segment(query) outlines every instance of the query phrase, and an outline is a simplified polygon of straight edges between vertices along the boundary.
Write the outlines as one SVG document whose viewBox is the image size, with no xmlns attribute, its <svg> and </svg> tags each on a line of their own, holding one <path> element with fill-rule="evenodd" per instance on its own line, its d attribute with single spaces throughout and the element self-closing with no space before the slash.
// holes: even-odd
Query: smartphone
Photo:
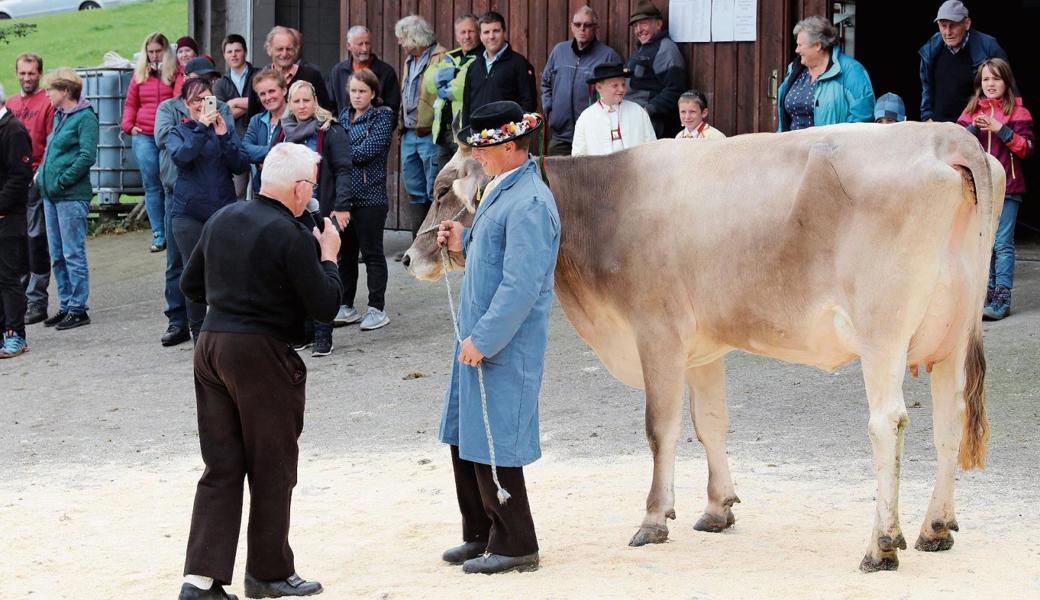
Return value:
<svg viewBox="0 0 1040 600">
<path fill-rule="evenodd" d="M 203 98 L 203 114 L 212 114 L 217 112 L 217 98 L 214 96 L 207 96 Z"/>
</svg>

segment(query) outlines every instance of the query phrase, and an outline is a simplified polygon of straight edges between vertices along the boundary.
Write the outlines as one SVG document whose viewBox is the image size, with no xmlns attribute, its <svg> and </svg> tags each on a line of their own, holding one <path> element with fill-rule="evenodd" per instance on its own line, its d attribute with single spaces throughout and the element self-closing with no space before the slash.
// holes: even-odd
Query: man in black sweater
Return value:
<svg viewBox="0 0 1040 600">
<path fill-rule="evenodd" d="M 505 18 L 497 12 L 490 11 L 479 17 L 480 40 L 484 47 L 483 55 L 477 57 L 467 71 L 463 96 L 464 100 L 461 115 L 461 127 L 468 126 L 471 111 L 492 102 L 507 100 L 517 102 L 525 112 L 537 111 L 537 96 L 534 69 L 527 59 L 510 48 L 505 38 Z"/>
<path fill-rule="evenodd" d="M 0 325 L 3 329 L 3 342 L 0 348 L 0 359 L 11 358 L 23 354 L 27 348 L 24 318 L 27 306 L 23 279 L 29 275 L 26 215 L 29 186 L 32 179 L 32 148 L 30 136 L 23 125 L 6 106 L 6 97 L 0 84 Z"/>
<path fill-rule="evenodd" d="M 206 468 L 197 486 L 180 600 L 229 598 L 221 587 L 231 582 L 240 528 L 244 477 L 249 476 L 251 501 L 248 530 L 245 593 L 250 598 L 312 595 L 323 591 L 320 583 L 302 580 L 295 572 L 293 553 L 288 543 L 291 494 L 297 479 L 298 441 L 303 426 L 306 368 L 292 344 L 303 339 L 305 318 L 331 323 L 339 308 L 342 290 L 337 264 L 341 236 L 326 217 L 324 231 L 309 232 L 298 220 L 311 198 L 321 157 L 302 144 L 282 143 L 271 149 L 265 161 L 260 193 L 254 202 L 231 204 L 210 217 L 182 274 L 181 288 L 186 298 L 209 305 L 193 359 L 201 452 Z"/>
<path fill-rule="evenodd" d="M 298 33 L 293 29 L 281 26 L 274 26 L 267 35 L 265 49 L 272 61 L 270 67 L 280 72 L 285 80 L 287 86 L 298 80 L 305 80 L 314 85 L 319 105 L 331 112 L 336 111 L 336 102 L 329 96 L 327 85 L 321 72 L 316 68 L 300 60 L 301 45 Z M 249 93 L 248 118 L 265 111 L 256 93 L 250 85 Z"/>
<path fill-rule="evenodd" d="M 328 81 L 329 95 L 335 100 L 337 117 L 352 106 L 347 89 L 351 75 L 355 70 L 368 69 L 375 74 L 379 82 L 379 95 L 383 105 L 388 107 L 396 114 L 401 104 L 401 91 L 397 73 L 393 67 L 379 59 L 371 50 L 370 31 L 365 26 L 355 25 L 348 30 L 347 37 L 348 54 L 345 60 L 335 65 L 330 71 Z"/>
</svg>

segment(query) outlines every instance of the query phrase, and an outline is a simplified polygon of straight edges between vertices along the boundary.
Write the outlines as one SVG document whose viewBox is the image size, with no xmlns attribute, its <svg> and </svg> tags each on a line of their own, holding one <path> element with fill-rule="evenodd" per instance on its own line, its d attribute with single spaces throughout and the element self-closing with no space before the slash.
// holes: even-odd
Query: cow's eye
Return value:
<svg viewBox="0 0 1040 600">
<path fill-rule="evenodd" d="M 438 198 L 442 198 L 444 196 L 450 191 L 450 187 L 445 186 L 440 188 L 439 188 L 436 193 L 436 194 Z"/>
</svg>

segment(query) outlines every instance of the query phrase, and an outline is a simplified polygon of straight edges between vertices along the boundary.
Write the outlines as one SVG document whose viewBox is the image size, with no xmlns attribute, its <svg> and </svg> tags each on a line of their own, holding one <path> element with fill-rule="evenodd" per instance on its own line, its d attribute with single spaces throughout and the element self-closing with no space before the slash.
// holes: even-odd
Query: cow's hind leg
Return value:
<svg viewBox="0 0 1040 600">
<path fill-rule="evenodd" d="M 674 519 L 674 467 L 677 443 L 682 423 L 683 385 L 683 364 L 678 340 L 669 340 L 668 334 L 660 335 L 648 335 L 639 342 L 639 349 L 646 393 L 645 427 L 654 462 L 653 480 L 646 502 L 646 513 L 640 528 L 630 541 L 629 546 L 640 546 L 650 543 L 661 543 L 667 540 L 668 534 L 666 519 Z"/>
<path fill-rule="evenodd" d="M 704 513 L 694 527 L 698 531 L 719 532 L 733 525 L 735 521 L 731 508 L 734 503 L 739 503 L 732 481 L 726 454 L 726 441 L 728 425 L 725 384 L 725 358 L 719 358 L 714 362 L 687 370 L 686 377 L 690 392 L 691 414 L 697 436 L 705 449 L 708 466 L 708 482 L 707 486 L 708 502 Z"/>
<path fill-rule="evenodd" d="M 942 551 L 950 549 L 954 542 L 951 531 L 957 531 L 958 527 L 954 512 L 954 489 L 958 454 L 962 436 L 965 407 L 966 374 L 965 370 L 966 344 L 959 344 L 957 350 L 944 360 L 935 364 L 931 372 L 930 381 L 933 409 L 933 438 L 937 456 L 937 475 L 932 497 L 915 548 L 922 551 Z"/>
<path fill-rule="evenodd" d="M 898 566 L 897 549 L 906 549 L 906 543 L 899 524 L 898 511 L 899 482 L 905 429 L 908 420 L 902 390 L 906 360 L 906 352 L 889 354 L 879 354 L 862 357 L 862 366 L 870 410 L 869 433 L 873 449 L 875 470 L 877 477 L 877 490 L 875 522 L 866 554 L 860 565 L 861 571 L 895 570 Z"/>
</svg>

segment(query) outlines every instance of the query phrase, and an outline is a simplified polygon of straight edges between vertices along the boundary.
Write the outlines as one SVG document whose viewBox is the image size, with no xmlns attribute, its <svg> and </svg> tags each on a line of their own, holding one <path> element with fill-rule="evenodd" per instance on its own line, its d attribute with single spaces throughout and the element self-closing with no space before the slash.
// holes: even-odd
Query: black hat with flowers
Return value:
<svg viewBox="0 0 1040 600">
<path fill-rule="evenodd" d="M 511 101 L 495 101 L 477 108 L 470 114 L 470 124 L 458 132 L 458 140 L 460 144 L 470 147 L 486 147 L 499 145 L 532 134 L 542 127 L 543 121 L 540 115 L 533 113 L 525 113 L 518 103 Z"/>
</svg>

